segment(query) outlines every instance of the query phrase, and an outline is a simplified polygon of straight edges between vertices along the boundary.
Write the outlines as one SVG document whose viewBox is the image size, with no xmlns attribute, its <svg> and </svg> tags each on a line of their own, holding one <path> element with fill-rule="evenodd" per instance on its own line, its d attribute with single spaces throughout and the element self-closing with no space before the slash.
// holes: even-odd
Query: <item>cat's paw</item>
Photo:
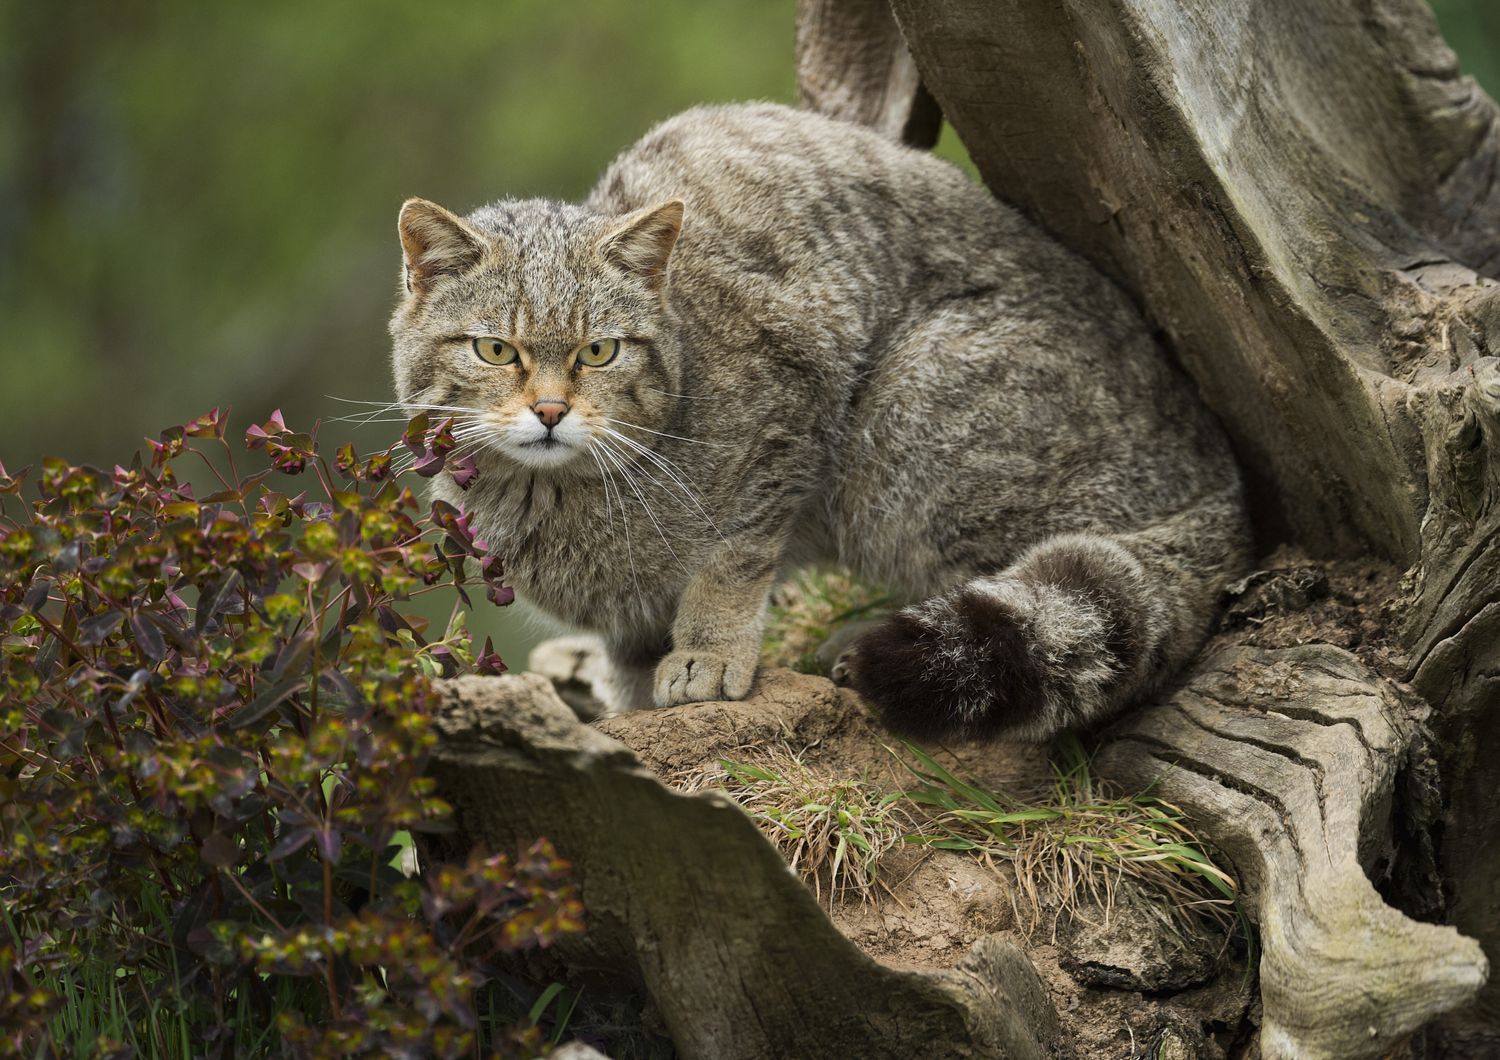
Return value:
<svg viewBox="0 0 1500 1060">
<path fill-rule="evenodd" d="M 753 684 L 756 668 L 756 658 L 752 655 L 747 659 L 740 659 L 721 653 L 699 650 L 686 650 L 669 653 L 657 666 L 654 693 L 655 705 L 661 707 L 696 702 L 743 699 L 748 695 Z"/>
<path fill-rule="evenodd" d="M 829 669 L 829 677 L 835 685 L 842 687 L 848 687 L 853 684 L 854 676 L 853 665 L 854 653 L 853 648 L 843 650 Z"/>
<path fill-rule="evenodd" d="M 863 636 L 881 625 L 884 619 L 872 619 L 847 622 L 837 628 L 815 652 L 815 657 L 836 685 L 847 686 L 852 682 L 852 658 L 854 654 L 854 647 Z"/>
</svg>

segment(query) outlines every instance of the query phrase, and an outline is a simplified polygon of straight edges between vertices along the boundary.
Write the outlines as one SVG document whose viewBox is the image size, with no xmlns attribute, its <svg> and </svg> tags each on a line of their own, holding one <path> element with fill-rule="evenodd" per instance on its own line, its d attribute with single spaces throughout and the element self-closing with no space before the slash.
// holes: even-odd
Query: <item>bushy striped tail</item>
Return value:
<svg viewBox="0 0 1500 1060">
<path fill-rule="evenodd" d="M 1111 717 L 1185 662 L 1201 646 L 1213 618 L 1220 588 L 1243 565 L 1246 541 L 1237 499 L 1224 506 L 1200 508 L 1137 534 L 1114 537 L 1078 533 L 1043 540 L 1001 574 L 973 579 L 952 590 L 905 609 L 860 638 L 841 661 L 842 674 L 893 731 L 920 739 L 952 737 L 1042 741 L 1064 730 L 1086 728 Z"/>
</svg>

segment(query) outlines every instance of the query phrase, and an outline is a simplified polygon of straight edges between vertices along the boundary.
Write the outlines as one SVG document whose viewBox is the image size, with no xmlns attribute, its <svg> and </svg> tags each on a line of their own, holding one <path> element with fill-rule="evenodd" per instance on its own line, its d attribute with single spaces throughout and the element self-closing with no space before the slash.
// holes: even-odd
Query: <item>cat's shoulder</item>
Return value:
<svg viewBox="0 0 1500 1060">
<path fill-rule="evenodd" d="M 719 150 L 768 152 L 771 156 L 803 152 L 808 145 L 819 144 L 822 152 L 842 146 L 859 153 L 905 153 L 910 150 L 860 125 L 778 103 L 763 101 L 699 105 L 661 121 L 625 152 L 622 158 L 647 160 L 673 154 L 701 157 Z"/>
</svg>

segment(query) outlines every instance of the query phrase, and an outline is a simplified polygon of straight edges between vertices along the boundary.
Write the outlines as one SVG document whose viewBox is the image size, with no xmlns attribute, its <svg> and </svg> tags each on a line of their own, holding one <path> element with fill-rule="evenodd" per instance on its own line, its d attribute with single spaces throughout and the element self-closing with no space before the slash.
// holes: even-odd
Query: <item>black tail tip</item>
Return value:
<svg viewBox="0 0 1500 1060">
<path fill-rule="evenodd" d="M 939 739 L 956 735 L 959 727 L 944 706 L 952 691 L 935 678 L 926 662 L 936 639 L 920 620 L 901 612 L 860 637 L 845 655 L 849 684 L 874 711 L 884 726 L 895 734 L 919 740 Z"/>
<path fill-rule="evenodd" d="M 1032 654 L 1024 625 L 1014 611 L 988 593 L 965 587 L 914 610 L 902 611 L 860 638 L 846 654 L 849 683 L 892 733 L 918 740 L 963 739 L 1038 739 L 1038 727 L 1044 715 L 1044 672 Z"/>
</svg>

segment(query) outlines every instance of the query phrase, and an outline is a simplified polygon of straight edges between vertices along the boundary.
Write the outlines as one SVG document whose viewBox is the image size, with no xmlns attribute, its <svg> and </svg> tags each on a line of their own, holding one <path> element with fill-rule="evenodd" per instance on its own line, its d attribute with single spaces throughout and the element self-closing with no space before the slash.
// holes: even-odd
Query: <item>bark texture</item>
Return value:
<svg viewBox="0 0 1500 1060">
<path fill-rule="evenodd" d="M 888 136 L 925 149 L 937 143 L 943 116 L 931 95 L 923 88 L 914 60 L 885 2 L 853 3 L 842 0 L 805 0 L 798 7 L 796 34 L 798 85 L 802 104 L 810 109 L 878 129 Z"/>
<path fill-rule="evenodd" d="M 1470 1000 L 1483 981 L 1487 964 L 1477 944 L 1450 927 L 1419 923 L 1385 904 L 1366 874 L 1366 865 L 1390 854 L 1392 785 L 1419 719 L 1395 688 L 1346 651 L 1323 643 L 1280 649 L 1232 648 L 1209 654 L 1166 705 L 1141 711 L 1121 724 L 1096 761 L 1102 771 L 1136 788 L 1148 787 L 1185 810 L 1234 864 L 1261 944 L 1262 1056 L 1334 1058 L 1383 1055 L 1434 1017 Z"/>
</svg>

